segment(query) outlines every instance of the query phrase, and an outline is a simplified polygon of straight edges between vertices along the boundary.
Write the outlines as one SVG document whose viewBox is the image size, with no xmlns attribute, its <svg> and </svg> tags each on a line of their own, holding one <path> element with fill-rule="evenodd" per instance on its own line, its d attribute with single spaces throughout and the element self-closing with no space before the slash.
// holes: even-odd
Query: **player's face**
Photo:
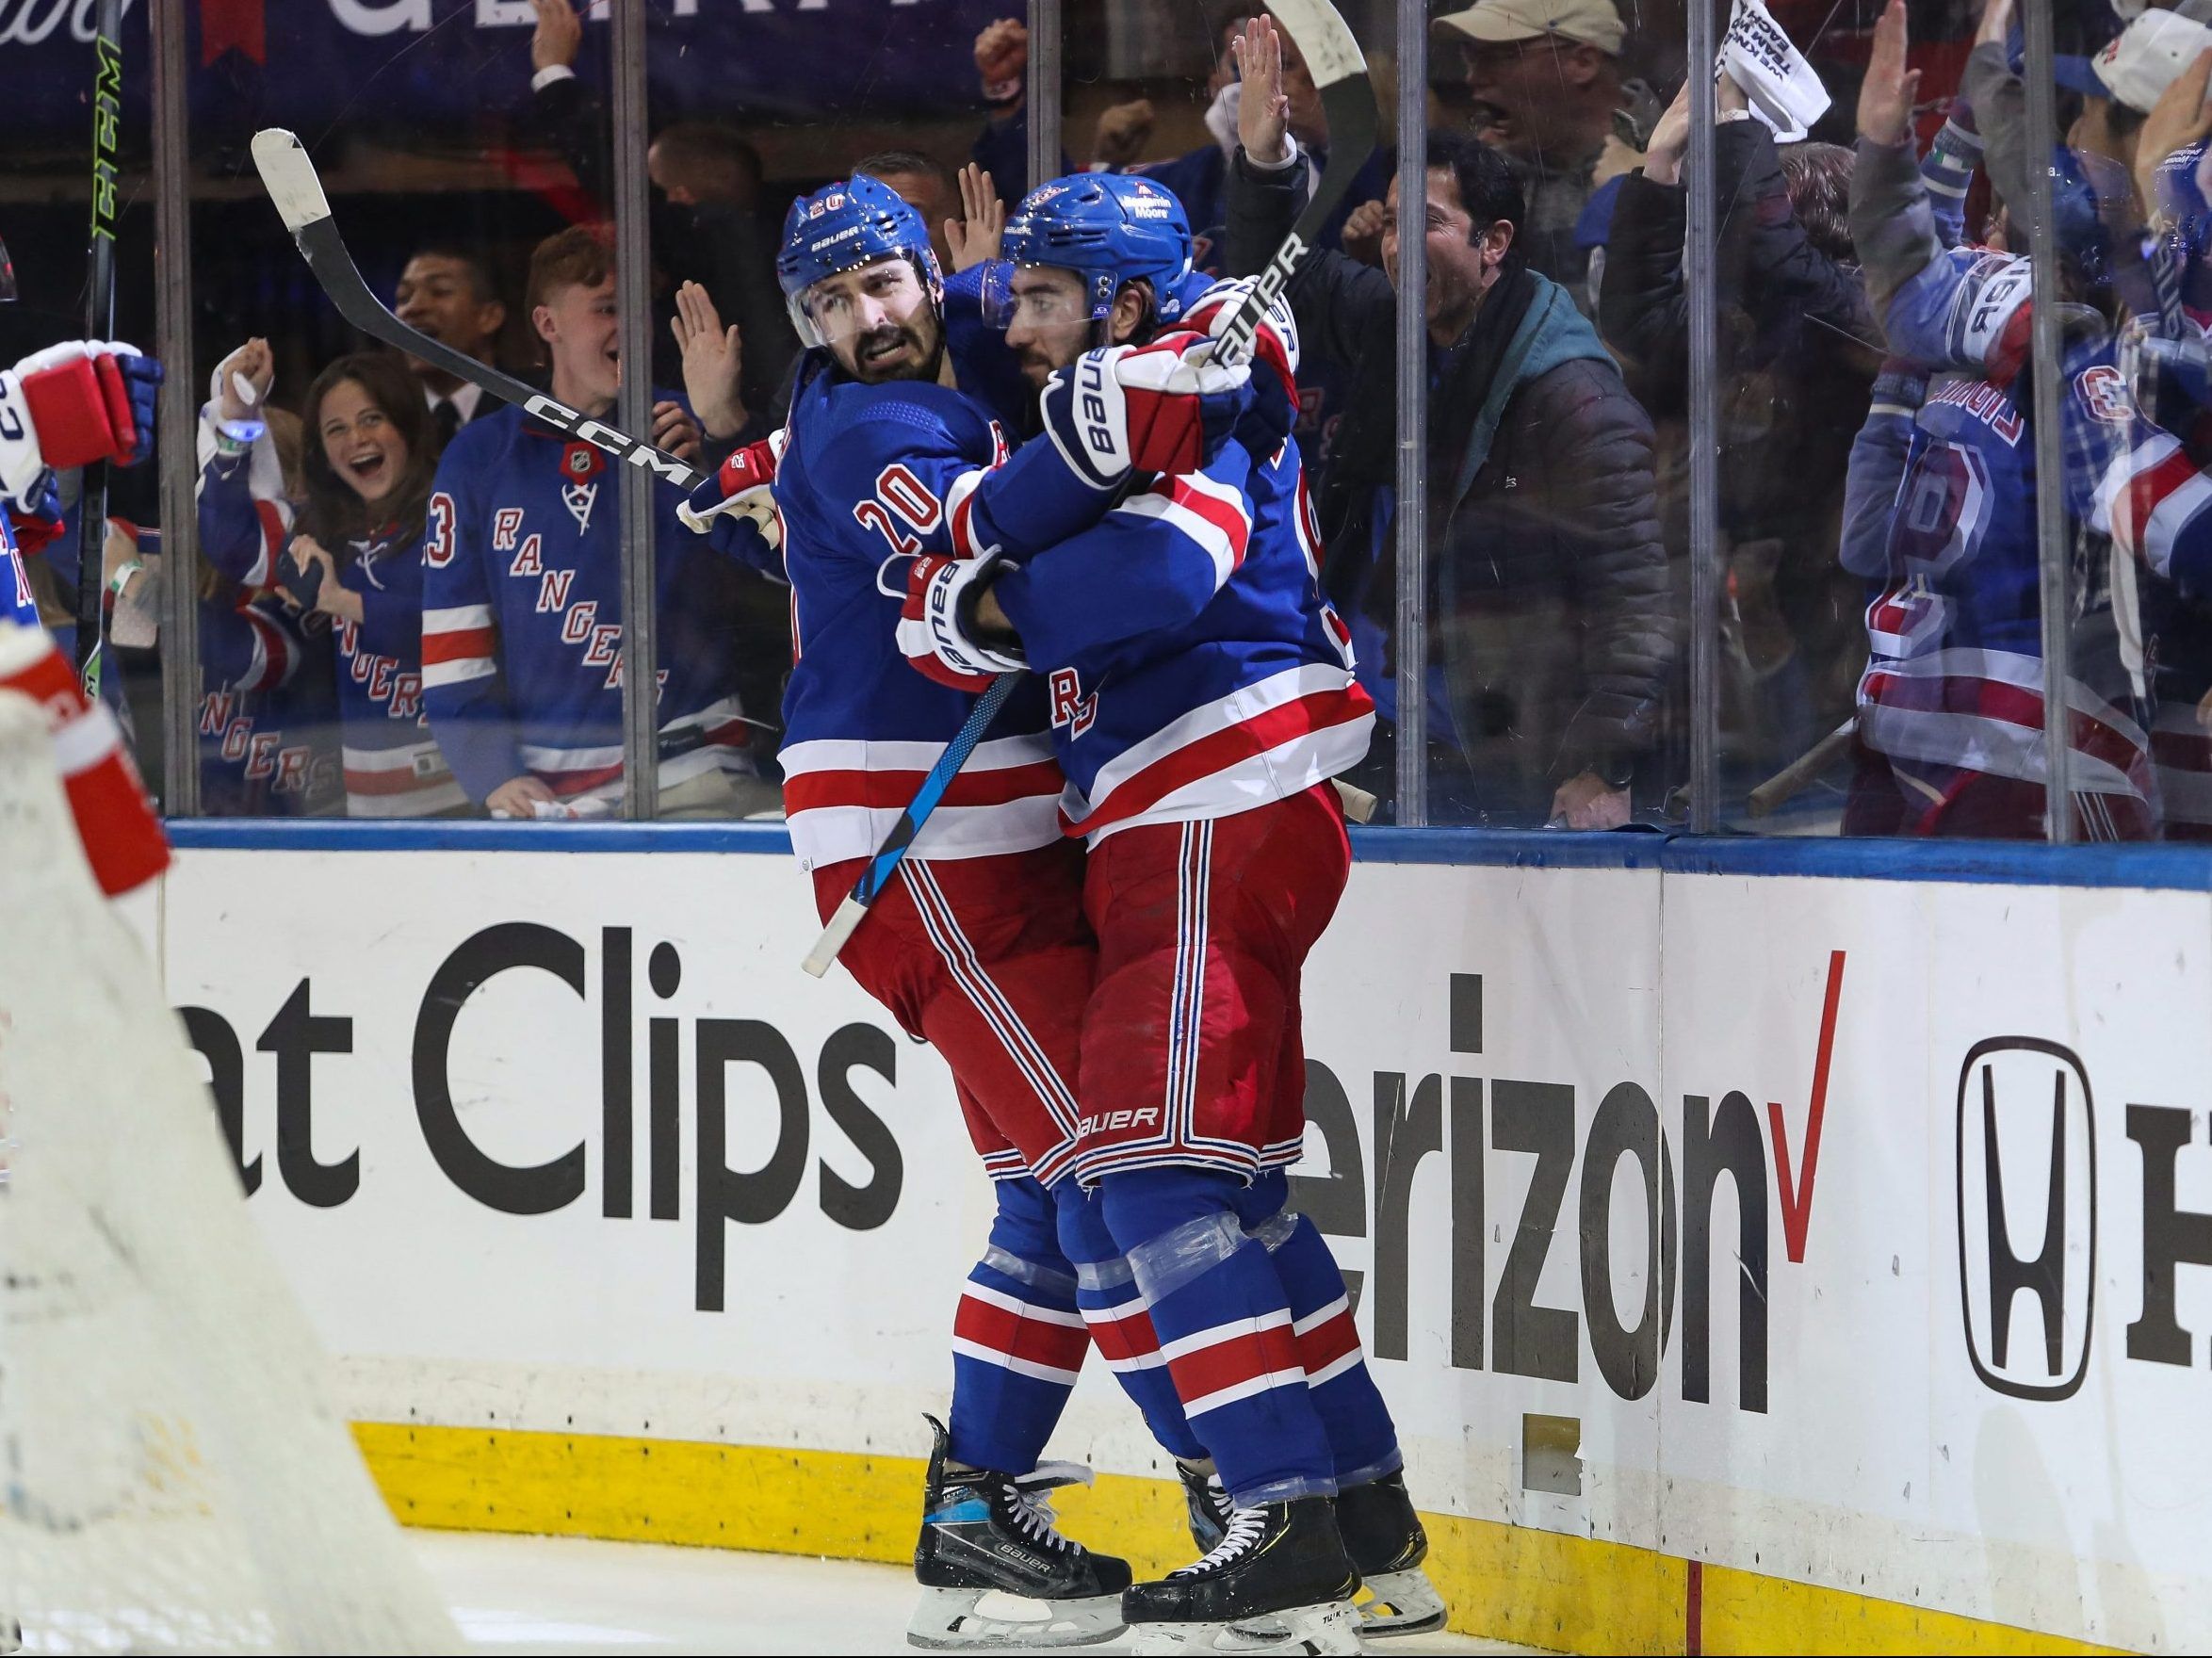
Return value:
<svg viewBox="0 0 2212 1658">
<path fill-rule="evenodd" d="M 463 261 L 446 255 L 423 254 L 412 258 L 403 269 L 395 293 L 395 314 L 409 326 L 467 355 L 489 361 L 506 313 L 499 301 L 480 297 L 473 274 Z M 419 373 L 429 366 L 411 359 Z"/>
<path fill-rule="evenodd" d="M 554 395 L 589 413 L 613 401 L 620 384 L 619 322 L 615 301 L 615 281 L 612 275 L 594 286 L 573 284 L 555 290 L 536 310 L 532 320 L 545 343 L 553 370 Z"/>
<path fill-rule="evenodd" d="M 806 312 L 843 368 L 865 383 L 928 378 L 935 372 L 941 331 L 931 296 L 910 260 L 896 256 L 825 278 L 805 291 Z"/>
<path fill-rule="evenodd" d="M 1084 280 L 1074 271 L 1049 267 L 1020 267 L 1012 274 L 1008 288 L 1014 306 L 1007 329 L 1008 347 L 1017 354 L 1023 374 L 1033 386 L 1041 388 L 1051 373 L 1070 364 L 1093 343 L 1094 331 Z"/>
<path fill-rule="evenodd" d="M 390 418 L 357 381 L 341 380 L 324 395 L 317 414 L 318 438 L 333 472 L 366 502 L 375 503 L 395 489 L 408 465 L 408 446 Z"/>
</svg>

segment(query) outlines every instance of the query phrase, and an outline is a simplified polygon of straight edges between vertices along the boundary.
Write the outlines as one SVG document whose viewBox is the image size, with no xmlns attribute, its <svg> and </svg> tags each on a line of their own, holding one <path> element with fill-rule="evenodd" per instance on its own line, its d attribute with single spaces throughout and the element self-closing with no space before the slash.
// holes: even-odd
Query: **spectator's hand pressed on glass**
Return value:
<svg viewBox="0 0 2212 1658">
<path fill-rule="evenodd" d="M 1139 160 L 1154 128 L 1155 111 L 1149 99 L 1140 98 L 1110 106 L 1099 115 L 1094 133 L 1092 154 L 1094 167 L 1119 170 Z"/>
<path fill-rule="evenodd" d="M 1341 233 L 1341 247 L 1347 255 L 1363 264 L 1377 267 L 1381 265 L 1381 240 L 1387 216 L 1386 204 L 1377 199 L 1359 204 L 1347 219 Z"/>
<path fill-rule="evenodd" d="M 582 20 L 571 0 L 530 0 L 537 18 L 530 44 L 532 72 L 541 72 L 551 67 L 573 68 L 579 51 L 583 29 Z"/>
<path fill-rule="evenodd" d="M 1262 14 L 1248 21 L 1242 35 L 1231 41 L 1244 85 L 1238 113 L 1239 139 L 1250 160 L 1262 166 L 1277 166 L 1288 159 L 1287 138 L 1290 104 L 1283 86 L 1282 41 L 1272 19 Z"/>
<path fill-rule="evenodd" d="M 1560 785 L 1552 803 L 1552 823 L 1572 830 L 1604 830 L 1618 828 L 1627 823 L 1630 816 L 1630 794 L 1626 788 L 1614 789 L 1593 772 L 1585 772 Z"/>
<path fill-rule="evenodd" d="M 255 412 L 266 399 L 273 382 L 273 357 L 267 338 L 252 337 L 223 360 L 217 370 L 217 416 L 219 420 L 236 422 L 255 418 Z M 236 379 L 244 378 L 253 394 L 251 403 L 239 395 Z"/>
<path fill-rule="evenodd" d="M 724 326 L 708 291 L 699 283 L 687 281 L 677 288 L 672 330 L 680 351 L 684 384 L 707 434 L 718 439 L 733 437 L 748 421 L 741 392 L 742 337 L 738 325 Z"/>
<path fill-rule="evenodd" d="M 496 817 L 527 820 L 533 819 L 536 803 L 553 804 L 558 798 L 553 789 L 535 775 L 525 774 L 512 779 L 492 790 L 485 800 L 486 809 Z"/>
<path fill-rule="evenodd" d="M 987 25 L 979 35 L 972 49 L 984 100 L 997 106 L 1017 102 L 1023 94 L 1029 40 L 1025 24 L 1018 19 L 1001 18 Z"/>
<path fill-rule="evenodd" d="M 944 230 L 953 269 L 957 273 L 1000 257 L 1006 217 L 1005 203 L 999 198 L 991 172 L 971 162 L 963 167 L 958 174 L 964 219 L 945 220 Z"/>
<path fill-rule="evenodd" d="M 2004 44 L 2009 41 L 2014 8 L 2014 0 L 1988 0 L 1979 19 L 1974 40 L 1976 45 L 1987 43 Z"/>
<path fill-rule="evenodd" d="M 1861 89 L 1857 113 L 1858 134 L 1879 144 L 1894 146 L 1908 140 L 1921 72 L 1906 68 L 1909 41 L 1905 0 L 1889 0 L 1876 26 L 1867 69 Z M 1982 24 L 1987 29 L 1991 16 L 2002 10 L 2009 17 L 2010 0 L 1992 0 Z"/>
<path fill-rule="evenodd" d="M 364 598 L 359 594 L 346 588 L 339 579 L 333 557 L 311 536 L 301 534 L 292 539 L 288 552 L 296 568 L 302 574 L 319 570 L 320 585 L 313 607 L 315 610 L 358 626 L 362 624 L 366 614 Z"/>
<path fill-rule="evenodd" d="M 2165 158 L 2212 134 L 2212 113 L 2205 109 L 2207 83 L 2212 80 L 2212 50 L 2202 54 L 2167 87 L 2145 120 L 2139 138 L 2135 162 L 2135 182 L 2143 203 L 2156 208 L 2155 176 Z"/>
<path fill-rule="evenodd" d="M 658 447 L 695 465 L 700 463 L 703 453 L 703 437 L 699 424 L 679 402 L 662 399 L 655 404 L 651 442 Z"/>
</svg>

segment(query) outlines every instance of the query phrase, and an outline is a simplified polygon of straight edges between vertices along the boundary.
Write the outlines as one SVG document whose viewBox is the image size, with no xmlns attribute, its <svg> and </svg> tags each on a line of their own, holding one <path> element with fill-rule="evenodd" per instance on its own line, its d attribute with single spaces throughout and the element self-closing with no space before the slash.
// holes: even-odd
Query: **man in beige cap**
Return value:
<svg viewBox="0 0 2212 1658">
<path fill-rule="evenodd" d="M 1475 122 L 1481 138 L 1511 157 L 1521 175 L 1529 214 L 1520 243 L 1531 267 L 1565 285 L 1586 309 L 1587 250 L 1576 247 L 1574 225 L 1594 187 L 1593 176 L 1623 97 L 1619 57 L 1627 31 L 1613 0 L 1476 0 L 1476 4 L 1438 18 L 1437 26 L 1458 38 L 1469 90 L 1483 107 Z"/>
</svg>

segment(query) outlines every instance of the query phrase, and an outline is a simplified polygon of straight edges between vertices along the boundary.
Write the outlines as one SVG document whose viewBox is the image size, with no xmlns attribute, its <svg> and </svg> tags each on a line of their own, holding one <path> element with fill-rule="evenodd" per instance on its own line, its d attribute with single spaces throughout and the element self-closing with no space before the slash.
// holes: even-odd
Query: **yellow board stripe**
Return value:
<svg viewBox="0 0 2212 1658">
<path fill-rule="evenodd" d="M 912 1457 L 601 1436 L 362 1422 L 353 1432 L 373 1474 L 400 1521 L 421 1527 L 566 1536 L 903 1563 L 914 1548 L 924 1464 Z M 1834 1589 L 1678 1559 L 1618 1543 L 1452 1516 L 1423 1515 L 1432 1544 L 1427 1567 L 1462 1633 L 1561 1651 L 1674 1654 L 1690 1650 L 1693 1601 L 1702 1653 L 2101 1653 L 2113 1650 Z M 1128 1555 L 1140 1575 L 1154 1574 L 1191 1557 L 1179 1487 L 1162 1481 L 1101 1473 L 1096 1485 L 1056 1494 L 1070 1531 Z"/>
</svg>

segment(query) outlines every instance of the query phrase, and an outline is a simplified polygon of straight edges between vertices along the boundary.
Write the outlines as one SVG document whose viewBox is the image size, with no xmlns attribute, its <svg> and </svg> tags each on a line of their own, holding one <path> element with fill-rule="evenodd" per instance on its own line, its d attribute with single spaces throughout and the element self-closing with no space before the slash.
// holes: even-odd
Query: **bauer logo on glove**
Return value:
<svg viewBox="0 0 2212 1658">
<path fill-rule="evenodd" d="M 1249 401 L 1249 366 L 1219 361 L 1213 341 L 1185 330 L 1144 346 L 1116 346 L 1088 352 L 1048 381 L 1041 401 L 1046 430 L 1072 470 L 1098 490 L 1113 489 L 1129 472 L 1180 474 L 1205 466 L 1228 439 Z"/>
</svg>

